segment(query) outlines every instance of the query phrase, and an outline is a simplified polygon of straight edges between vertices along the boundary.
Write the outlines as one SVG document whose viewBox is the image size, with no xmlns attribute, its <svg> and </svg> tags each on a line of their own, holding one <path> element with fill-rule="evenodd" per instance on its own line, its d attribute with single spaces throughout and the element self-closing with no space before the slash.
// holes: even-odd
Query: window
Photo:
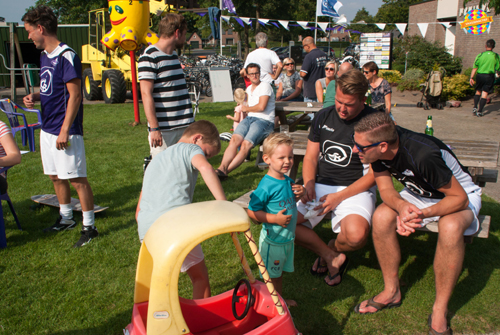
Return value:
<svg viewBox="0 0 500 335">
<path fill-rule="evenodd" d="M 234 43 L 233 39 L 231 38 L 227 38 L 226 41 L 226 45 L 233 45 Z"/>
</svg>

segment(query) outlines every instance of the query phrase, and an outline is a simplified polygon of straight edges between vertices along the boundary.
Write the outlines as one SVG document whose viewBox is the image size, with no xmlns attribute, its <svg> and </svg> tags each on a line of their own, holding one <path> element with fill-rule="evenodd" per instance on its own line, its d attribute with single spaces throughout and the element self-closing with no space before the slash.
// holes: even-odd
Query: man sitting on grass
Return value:
<svg viewBox="0 0 500 335">
<path fill-rule="evenodd" d="M 455 285 L 461 272 L 465 249 L 463 235 L 474 235 L 479 229 L 478 213 L 481 207 L 481 188 L 474 184 L 466 168 L 462 166 L 453 153 L 444 143 L 434 137 L 410 131 L 395 125 L 389 114 L 383 113 L 375 113 L 364 118 L 354 127 L 355 133 L 353 139 L 354 151 L 358 153 L 361 162 L 371 164 L 375 178 L 383 203 L 378 207 L 373 215 L 373 241 L 384 279 L 384 290 L 376 296 L 357 305 L 355 311 L 361 314 L 372 314 L 386 308 L 399 307 L 402 302 L 398 271 L 401 255 L 397 234 L 408 236 L 420 227 L 438 220 L 439 236 L 434 261 L 436 296 L 432 312 L 428 318 L 429 334 L 453 334 L 447 323 L 447 306 Z M 394 188 L 392 175 L 406 187 L 399 194 Z"/>
<path fill-rule="evenodd" d="M 175 208 L 192 203 L 198 172 L 200 172 L 206 184 L 214 196 L 216 200 L 227 200 L 219 180 L 213 168 L 207 159 L 217 155 L 221 148 L 218 131 L 215 125 L 208 121 L 200 120 L 187 127 L 178 143 L 168 147 L 157 155 L 148 166 L 144 178 L 143 185 L 136 213 L 140 241 L 142 241 L 151 225 L 163 214 Z M 201 245 L 197 245 L 186 257 L 181 268 L 181 272 L 187 272 L 193 284 L 193 299 L 202 299 L 211 296 L 208 274 Z"/>
</svg>

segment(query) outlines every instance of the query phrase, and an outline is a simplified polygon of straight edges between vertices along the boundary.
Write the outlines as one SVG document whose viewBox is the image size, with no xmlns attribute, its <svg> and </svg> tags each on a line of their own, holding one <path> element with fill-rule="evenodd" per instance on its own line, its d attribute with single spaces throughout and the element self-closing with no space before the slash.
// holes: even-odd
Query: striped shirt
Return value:
<svg viewBox="0 0 500 335">
<path fill-rule="evenodd" d="M 10 129 L 4 122 L 0 121 L 0 138 L 4 137 L 6 135 L 11 133 L 11 131 Z M 0 144 L 0 157 L 5 157 L 6 155 L 5 149 L 3 147 L 1 143 Z M 5 173 L 1 173 L 3 174 L 1 175 L 5 177 Z M 2 167 L 0 167 L 0 168 L 4 168 Z"/>
<path fill-rule="evenodd" d="M 163 52 L 153 45 L 150 45 L 139 59 L 138 72 L 138 76 L 139 80 L 147 79 L 154 80 L 153 97 L 155 105 L 155 113 L 161 130 L 167 130 L 186 126 L 194 122 L 194 118 L 192 110 L 192 106 L 188 91 L 184 74 L 176 52 L 175 51 L 170 55 Z"/>
</svg>

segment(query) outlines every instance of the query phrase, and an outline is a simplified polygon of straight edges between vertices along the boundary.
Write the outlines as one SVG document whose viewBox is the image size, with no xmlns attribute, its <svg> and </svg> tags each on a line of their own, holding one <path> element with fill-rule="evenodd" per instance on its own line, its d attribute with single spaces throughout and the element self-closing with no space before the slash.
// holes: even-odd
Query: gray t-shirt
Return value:
<svg viewBox="0 0 500 335">
<path fill-rule="evenodd" d="M 302 79 L 300 76 L 299 72 L 295 72 L 290 76 L 288 76 L 287 73 L 282 73 L 279 78 L 281 79 L 283 86 L 282 98 L 283 97 L 287 97 L 291 95 L 291 94 L 295 92 L 297 82 Z M 303 95 L 301 94 L 298 96 L 300 97 Z"/>
<path fill-rule="evenodd" d="M 199 154 L 204 155 L 203 151 L 197 144 L 177 143 L 155 156 L 155 157 L 148 166 L 143 180 L 142 195 L 138 217 L 138 231 L 141 242 L 151 225 L 163 214 L 175 208 L 192 203 L 198 172 L 191 163 L 194 156 Z"/>
</svg>

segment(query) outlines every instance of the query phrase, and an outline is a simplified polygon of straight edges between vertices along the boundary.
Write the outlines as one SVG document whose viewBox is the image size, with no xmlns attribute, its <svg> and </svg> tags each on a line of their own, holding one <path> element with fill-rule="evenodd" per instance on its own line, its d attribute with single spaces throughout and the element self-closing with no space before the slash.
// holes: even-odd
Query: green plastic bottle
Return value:
<svg viewBox="0 0 500 335">
<path fill-rule="evenodd" d="M 370 91 L 370 89 L 366 92 L 365 96 L 367 97 L 365 104 L 366 102 L 366 105 L 371 105 L 372 101 L 371 89 Z"/>
<path fill-rule="evenodd" d="M 427 135 L 433 136 L 434 130 L 433 132 L 432 117 L 430 114 L 427 119 L 426 127 L 425 132 L 426 136 Z"/>
</svg>

